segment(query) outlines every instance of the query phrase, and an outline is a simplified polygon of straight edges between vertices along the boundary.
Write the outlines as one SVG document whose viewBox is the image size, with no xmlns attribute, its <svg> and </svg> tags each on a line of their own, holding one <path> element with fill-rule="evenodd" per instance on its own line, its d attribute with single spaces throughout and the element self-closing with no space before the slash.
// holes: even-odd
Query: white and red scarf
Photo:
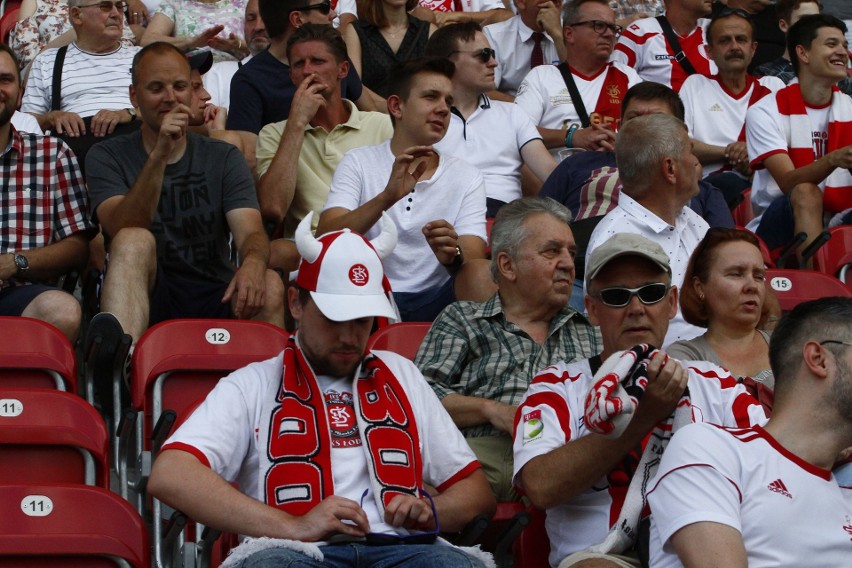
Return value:
<svg viewBox="0 0 852 568">
<path fill-rule="evenodd" d="M 331 453 L 332 443 L 324 397 L 312 370 L 295 341 L 295 336 L 291 336 L 284 351 L 282 380 L 277 399 L 280 403 L 271 419 L 267 453 L 273 465 L 265 475 L 265 503 L 295 515 L 304 515 L 329 496 L 334 494 Z M 367 461 L 372 492 L 381 513 L 394 497 L 401 494 L 418 496 L 418 489 L 422 487 L 422 461 L 418 432 L 413 410 L 402 385 L 382 360 L 368 353 L 357 372 L 354 384 L 354 405 L 362 446 L 368 457 Z"/>
<path fill-rule="evenodd" d="M 621 124 L 621 103 L 629 87 L 629 77 L 611 62 L 607 66 L 606 75 L 593 111 L 589 113 L 590 123 L 595 124 L 607 124 L 614 120 L 613 128 Z M 591 80 L 580 74 L 575 70 L 569 67 L 572 73 L 586 80 Z"/>
<path fill-rule="evenodd" d="M 789 148 L 788 154 L 797 170 L 815 161 L 812 138 L 812 127 L 808 116 L 799 83 L 795 83 L 775 93 L 778 112 L 788 118 L 783 122 L 787 133 Z M 829 111 L 828 140 L 827 153 L 852 144 L 852 102 L 840 92 L 835 85 Z M 826 211 L 837 212 L 852 207 L 852 173 L 844 168 L 837 168 L 825 179 L 824 194 L 824 207 Z"/>
</svg>

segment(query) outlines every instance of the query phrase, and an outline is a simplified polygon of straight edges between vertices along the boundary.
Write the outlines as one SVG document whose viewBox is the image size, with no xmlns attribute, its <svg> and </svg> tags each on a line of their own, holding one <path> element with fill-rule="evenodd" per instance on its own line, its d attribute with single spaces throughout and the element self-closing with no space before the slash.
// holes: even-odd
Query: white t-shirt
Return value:
<svg viewBox="0 0 852 568">
<path fill-rule="evenodd" d="M 709 145 L 725 147 L 739 139 L 744 127 L 746 113 L 754 90 L 758 83 L 774 93 L 786 85 L 776 77 L 768 76 L 755 80 L 747 75 L 748 85 L 739 95 L 733 95 L 719 80 L 717 76 L 710 78 L 699 75 L 692 75 L 685 80 L 679 94 L 685 108 L 685 121 L 691 137 Z M 725 167 L 723 161 L 703 165 L 703 177 L 715 172 Z"/>
<path fill-rule="evenodd" d="M 669 539 L 679 529 L 697 522 L 712 522 L 732 527 L 741 533 L 751 568 L 773 568 L 781 566 L 849 566 L 852 562 L 852 487 L 841 487 L 832 473 L 814 466 L 788 451 L 760 427 L 737 429 L 697 424 L 686 426 L 675 435 L 664 454 L 649 496 L 652 513 L 650 547 L 652 567 L 682 567 Z"/>
<path fill-rule="evenodd" d="M 673 227 L 621 191 L 617 207 L 608 213 L 596 226 L 590 238 L 585 258 L 587 267 L 591 252 L 616 233 L 632 233 L 639 234 L 659 244 L 668 255 L 672 272 L 672 284 L 681 289 L 690 256 L 709 229 L 708 223 L 687 206 L 683 207 Z M 677 315 L 671 320 L 664 342 L 664 348 L 678 340 L 691 339 L 704 333 L 704 329 L 685 322 L 678 305 Z"/>
<path fill-rule="evenodd" d="M 782 153 L 787 154 L 791 145 L 791 124 L 788 116 L 779 113 L 776 96 L 767 96 L 748 109 L 746 117 L 746 139 L 750 163 L 755 172 L 753 177 L 751 198 L 755 217 L 746 227 L 754 231 L 758 226 L 765 210 L 773 201 L 782 195 L 780 188 L 768 170 L 761 163 L 771 155 Z M 817 160 L 826 152 L 830 105 L 820 108 L 806 108 L 811 125 L 815 156 Z M 838 94 L 843 100 L 852 106 L 852 99 Z M 822 189 L 825 184 L 824 180 L 818 186 Z"/>
<path fill-rule="evenodd" d="M 249 55 L 240 62 L 232 61 L 222 61 L 214 63 L 211 67 L 209 71 L 202 76 L 204 87 L 211 96 L 210 104 L 228 109 L 230 105 L 230 90 L 231 80 L 233 76 L 241 66 L 246 64 L 253 56 Z"/>
<path fill-rule="evenodd" d="M 484 178 L 486 196 L 507 203 L 522 197 L 520 172 L 523 162 L 520 151 L 528 142 L 541 138 L 534 124 L 524 112 L 514 104 L 498 101 L 492 101 L 483 95 L 480 100 L 481 104 L 466 121 L 456 112 L 451 113 L 449 128 L 444 138 L 434 146 L 442 155 L 451 156 L 464 160 L 479 169 Z"/>
<path fill-rule="evenodd" d="M 162 449 L 181 449 L 194 455 L 229 482 L 237 481 L 242 492 L 262 502 L 266 502 L 266 477 L 273 465 L 268 456 L 270 426 L 280 405 L 277 399 L 283 373 L 283 359 L 280 355 L 274 358 L 247 366 L 222 379 L 199 407 L 166 442 Z M 395 353 L 381 351 L 375 352 L 396 376 L 406 392 L 417 422 L 423 466 L 423 481 L 435 487 L 441 487 L 462 471 L 475 466 L 476 459 L 452 420 L 413 363 Z M 345 393 L 352 394 L 353 380 L 318 377 L 317 381 L 326 396 L 326 408 L 332 429 L 340 435 L 332 437 L 331 455 L 335 494 L 360 502 L 364 490 L 370 487 L 365 453 L 362 446 L 347 442 L 352 436 L 347 433 L 346 423 L 355 424 L 354 417 L 343 416 L 347 412 L 356 412 L 354 407 L 339 403 Z M 394 532 L 393 528 L 383 522 L 371 490 L 363 505 L 373 532 Z"/>
<path fill-rule="evenodd" d="M 141 47 L 123 45 L 111 53 L 97 54 L 85 52 L 72 43 L 68 47 L 62 70 L 60 111 L 73 112 L 84 118 L 92 116 L 101 110 L 120 110 L 130 108 L 129 87 L 131 83 L 131 72 L 132 60 Z M 51 110 L 52 96 L 52 80 L 57 48 L 50 48 L 40 53 L 33 62 L 22 101 L 21 111 L 37 114 L 45 114 Z"/>
<path fill-rule="evenodd" d="M 556 66 L 543 66 L 531 70 L 524 79 L 518 90 L 515 103 L 525 110 L 537 126 L 552 129 L 560 129 L 574 123 L 580 124 L 579 115 L 560 71 Z M 615 131 L 620 120 L 614 116 L 602 116 L 595 111 L 610 66 L 605 66 L 595 76 L 587 77 L 572 70 L 572 74 L 579 93 L 592 124 L 610 124 Z M 616 62 L 610 64 L 627 77 L 627 89 L 642 80 L 637 73 L 626 65 Z M 626 92 L 611 93 L 619 108 L 618 118 L 620 116 L 620 104 Z M 550 150 L 554 157 L 558 156 L 559 148 Z"/>
<path fill-rule="evenodd" d="M 485 217 L 486 207 L 483 177 L 478 170 L 469 164 L 451 156 L 442 155 L 437 169 L 429 179 L 419 181 L 410 194 L 386 211 L 395 224 L 398 232 L 398 240 L 393 252 L 383 259 L 385 272 L 395 292 L 418 292 L 442 286 L 449 278 L 447 271 L 438 261 L 422 233 L 423 226 L 430 221 L 444 219 L 453 226 L 458 235 L 474 235 L 487 242 Z M 334 174 L 324 210 L 339 207 L 352 211 L 379 195 L 387 185 L 395 158 L 388 143 L 353 149 L 344 155 Z M 365 235 L 369 240 L 379 235 L 380 227 L 378 222 Z"/>
<path fill-rule="evenodd" d="M 595 382 L 587 359 L 568 364 L 561 362 L 544 369 L 533 380 L 517 412 L 519 419 L 515 432 L 514 445 L 514 480 L 526 463 L 538 456 L 543 455 L 589 434 L 584 420 L 585 398 Z M 566 505 L 557 506 L 547 509 L 546 526 L 551 545 L 550 564 L 555 566 L 568 555 L 603 541 L 621 510 L 632 473 L 620 465 Z M 727 371 L 709 362 L 688 362 L 690 399 L 694 421 L 715 423 L 732 426 L 743 426 L 766 423 L 766 417 L 762 407 Z"/>
<path fill-rule="evenodd" d="M 619 39 L 612 54 L 611 59 L 625 64 L 633 68 L 643 80 L 661 83 L 678 91 L 687 76 L 685 71 L 674 59 L 675 55 L 666 40 L 659 22 L 654 18 L 643 18 L 629 25 Z M 708 76 L 715 75 L 718 71 L 716 66 L 707 53 L 704 31 L 709 23 L 710 19 L 699 19 L 697 27 L 686 37 L 677 37 L 682 49 L 688 56 L 697 73 Z"/>
<path fill-rule="evenodd" d="M 483 32 L 496 53 L 495 58 L 498 64 L 495 70 L 494 80 L 498 90 L 514 96 L 521 83 L 530 70 L 530 65 L 534 42 L 532 37 L 533 31 L 522 22 L 519 15 L 504 21 L 485 26 Z M 556 65 L 560 62 L 557 50 L 552 39 L 545 33 L 541 43 L 544 64 Z"/>
</svg>

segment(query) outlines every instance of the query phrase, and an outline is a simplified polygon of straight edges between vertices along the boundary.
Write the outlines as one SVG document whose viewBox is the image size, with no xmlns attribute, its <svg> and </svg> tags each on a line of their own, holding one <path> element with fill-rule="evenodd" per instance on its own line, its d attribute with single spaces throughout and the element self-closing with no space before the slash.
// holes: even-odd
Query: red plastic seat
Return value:
<svg viewBox="0 0 852 568">
<path fill-rule="evenodd" d="M 78 483 L 109 488 L 108 437 L 106 426 L 101 416 L 89 403 L 73 394 L 45 389 L 4 389 L 0 395 L 0 483 Z"/>
<path fill-rule="evenodd" d="M 549 566 L 550 543 L 545 526 L 546 511 L 530 505 L 526 508 L 530 516 L 530 521 L 515 541 L 514 550 L 514 568 L 545 568 Z"/>
<path fill-rule="evenodd" d="M 731 212 L 735 225 L 744 228 L 754 217 L 751 199 L 751 187 L 742 192 L 743 200 Z"/>
<path fill-rule="evenodd" d="M 368 350 L 385 350 L 394 352 L 413 361 L 424 338 L 432 324 L 428 322 L 403 322 L 394 324 L 381 328 L 372 334 L 367 345 Z"/>
<path fill-rule="evenodd" d="M 94 568 L 117 565 L 116 558 L 123 559 L 135 568 L 151 568 L 148 536 L 142 519 L 130 505 L 118 496 L 103 488 L 74 485 L 32 485 L 0 485 L 0 566 L 15 568 L 24 567 L 55 568 Z"/>
<path fill-rule="evenodd" d="M 783 311 L 789 311 L 800 303 L 828 296 L 837 296 L 852 297 L 852 291 L 843 283 L 836 278 L 819 272 L 805 270 L 781 269 L 767 269 L 766 276 L 767 281 L 776 295 Z"/>
<path fill-rule="evenodd" d="M 20 8 L 20 2 L 15 2 L 14 5 L 7 6 L 3 13 L 2 17 L 0 17 L 0 37 L 3 43 L 8 45 L 10 33 L 17 21 Z"/>
<path fill-rule="evenodd" d="M 848 269 L 846 266 L 852 264 L 852 226 L 838 226 L 827 230 L 832 237 L 814 253 L 813 260 L 814 270 L 838 277 L 841 281 L 849 283 L 852 279 L 847 273 Z"/>
<path fill-rule="evenodd" d="M 75 354 L 72 345 L 64 335 L 52 325 L 37 319 L 19 317 L 0 317 L 0 386 L 7 388 L 31 387 L 56 389 L 77 393 L 77 371 Z"/>
</svg>

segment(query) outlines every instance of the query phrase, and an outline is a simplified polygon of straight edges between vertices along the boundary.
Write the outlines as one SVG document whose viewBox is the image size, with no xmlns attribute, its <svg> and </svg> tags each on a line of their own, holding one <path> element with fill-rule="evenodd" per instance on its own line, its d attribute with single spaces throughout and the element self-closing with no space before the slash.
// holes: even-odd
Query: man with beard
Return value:
<svg viewBox="0 0 852 568">
<path fill-rule="evenodd" d="M 638 20 L 626 28 L 615 48 L 613 60 L 624 63 L 633 68 L 644 81 L 656 81 L 679 91 L 687 76 L 697 73 L 708 76 L 716 72 L 715 64 L 708 57 L 704 46 L 705 42 L 704 29 L 708 22 L 705 18 L 711 13 L 712 0 L 667 0 L 665 16 Z"/>
<path fill-rule="evenodd" d="M 707 29 L 707 49 L 719 70 L 718 74 L 711 77 L 693 75 L 687 78 L 679 92 L 685 108 L 685 121 L 693 142 L 694 152 L 703 166 L 703 177 L 723 192 L 728 203 L 735 204 L 741 192 L 751 185 L 751 176 L 745 139 L 745 116 L 748 108 L 766 95 L 785 87 L 780 79 L 773 77 L 753 78 L 747 71 L 755 51 L 756 44 L 753 40 L 754 25 L 743 11 L 730 11 L 712 20 Z"/>
<path fill-rule="evenodd" d="M 677 432 L 662 457 L 659 471 L 649 494 L 652 516 L 650 551 L 652 566 L 748 566 L 752 567 L 824 565 L 841 566 L 849 564 L 852 530 L 852 487 L 840 485 L 832 470 L 840 454 L 847 454 L 852 442 L 852 299 L 835 297 L 800 304 L 781 320 L 771 337 L 769 357 L 775 380 L 773 415 L 764 427 L 722 428 L 708 424 L 689 425 Z"/>
<path fill-rule="evenodd" d="M 43 320 L 57 327 L 72 343 L 77 339 L 81 318 L 80 304 L 72 295 L 47 284 L 63 274 L 85 265 L 88 254 L 88 242 L 95 230 L 87 215 L 88 206 L 85 186 L 76 160 L 70 149 L 59 139 L 20 132 L 13 127 L 10 121 L 20 101 L 21 93 L 19 67 L 11 51 L 6 45 L 0 44 L 0 148 L 4 148 L 0 161 L 0 284 L 0 315 L 28 317 Z"/>
</svg>

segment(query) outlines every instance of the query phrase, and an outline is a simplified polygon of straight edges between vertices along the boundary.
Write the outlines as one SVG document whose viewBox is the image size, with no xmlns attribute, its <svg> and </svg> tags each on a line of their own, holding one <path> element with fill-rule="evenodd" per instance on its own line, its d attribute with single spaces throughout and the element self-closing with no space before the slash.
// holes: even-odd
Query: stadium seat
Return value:
<svg viewBox="0 0 852 568">
<path fill-rule="evenodd" d="M 767 269 L 766 280 L 774 291 L 784 312 L 791 310 L 800 303 L 819 298 L 830 296 L 841 296 L 852 297 L 852 291 L 836 278 L 819 272 L 793 269 Z"/>
<path fill-rule="evenodd" d="M 0 394 L 0 483 L 75 483 L 99 486 L 109 490 L 108 437 L 106 426 L 102 418 L 88 402 L 73 394 L 46 389 L 3 389 Z"/>
<path fill-rule="evenodd" d="M 531 517 L 529 523 L 524 529 L 516 540 L 514 546 L 514 568 L 545 568 L 549 566 L 550 543 L 545 526 L 546 512 L 529 504 L 527 511 Z"/>
<path fill-rule="evenodd" d="M 58 329 L 43 321 L 25 317 L 0 317 L 0 385 L 4 388 L 29 387 L 54 389 L 77 393 L 77 370 L 74 350 L 70 342 Z"/>
<path fill-rule="evenodd" d="M 743 199 L 731 212 L 735 225 L 744 228 L 754 217 L 751 199 L 751 187 L 742 192 Z"/>
<path fill-rule="evenodd" d="M 129 504 L 118 496 L 103 488 L 74 485 L 0 485 L 0 565 L 9 568 L 94 568 L 120 566 L 119 559 L 134 568 L 150 568 L 149 540 L 142 518 Z"/>
<path fill-rule="evenodd" d="M 839 226 L 828 229 L 831 238 L 816 251 L 813 257 L 814 270 L 837 277 L 848 284 L 852 279 L 849 273 L 849 265 L 852 265 L 852 226 Z"/>
<path fill-rule="evenodd" d="M 274 357 L 284 349 L 289 334 L 282 329 L 265 323 L 241 320 L 181 319 L 163 322 L 152 327 L 138 341 L 131 362 L 131 400 L 134 425 L 125 427 L 119 442 L 119 476 L 123 495 L 127 495 L 130 487 L 137 494 L 131 498 L 142 511 L 144 491 L 152 462 L 160 446 L 168 435 L 175 420 L 183 418 L 191 407 L 204 398 L 222 377 L 251 363 Z M 163 547 L 161 531 L 152 531 L 154 554 L 159 564 L 167 565 L 168 552 Z M 162 507 L 158 500 L 152 500 L 152 519 L 160 519 Z M 133 480 L 129 470 L 133 467 Z"/>
<path fill-rule="evenodd" d="M 0 18 L 0 37 L 3 43 L 8 45 L 10 33 L 16 23 L 20 9 L 20 2 L 8 2 L 5 7 Z"/>
<path fill-rule="evenodd" d="M 385 350 L 394 352 L 413 361 L 424 338 L 432 324 L 428 322 L 403 322 L 390 325 L 379 329 L 372 334 L 367 345 L 367 350 Z"/>
</svg>

